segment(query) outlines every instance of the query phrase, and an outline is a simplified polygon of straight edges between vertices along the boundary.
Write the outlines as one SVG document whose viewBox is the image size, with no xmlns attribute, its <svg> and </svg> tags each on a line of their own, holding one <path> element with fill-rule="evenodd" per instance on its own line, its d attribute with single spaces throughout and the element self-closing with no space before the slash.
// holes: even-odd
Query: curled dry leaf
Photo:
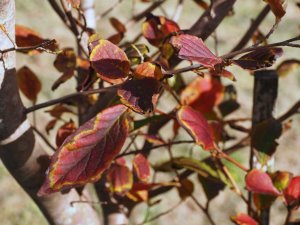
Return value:
<svg viewBox="0 0 300 225">
<path fill-rule="evenodd" d="M 157 101 L 160 92 L 161 86 L 159 82 L 156 79 L 152 78 L 146 78 L 142 79 L 136 79 L 128 80 L 121 85 L 121 86 L 118 90 L 118 94 L 121 98 L 121 102 L 127 106 L 135 112 L 144 114 L 145 113 L 152 112 Z"/>
<path fill-rule="evenodd" d="M 58 119 L 61 118 L 62 114 L 65 113 L 73 113 L 74 115 L 73 111 L 72 111 L 68 108 L 63 105 L 63 104 L 59 104 L 55 106 L 51 109 L 46 111 L 44 111 L 48 113 L 53 117 Z"/>
<path fill-rule="evenodd" d="M 124 194 L 132 188 L 133 184 L 133 177 L 132 173 L 129 168 L 125 165 L 115 164 L 113 164 L 110 168 L 108 172 L 106 177 L 109 184 L 110 191 L 113 193 L 121 194 L 122 195 Z"/>
<path fill-rule="evenodd" d="M 106 109 L 99 113 L 93 118 L 84 124 L 76 131 L 72 135 L 68 136 L 61 146 L 52 157 L 51 162 L 46 175 L 46 179 L 39 191 L 38 195 L 44 195 L 78 186 L 84 185 L 89 182 L 95 182 L 100 179 L 103 172 L 108 168 L 115 157 L 120 151 L 128 134 L 128 124 L 125 113 L 127 108 L 122 105 L 117 105 Z"/>
<path fill-rule="evenodd" d="M 20 25 L 16 25 L 15 30 L 16 28 L 16 43 L 18 47 L 27 47 L 39 45 L 48 41 L 50 40 L 46 39 L 45 39 L 40 36 L 37 32 L 27 27 Z M 50 42 L 49 45 L 42 46 L 44 47 L 42 48 L 47 49 L 51 51 L 55 51 L 57 48 L 58 47 L 56 43 L 54 42 Z M 39 50 L 29 50 L 27 51 L 23 51 L 24 53 L 28 53 L 29 55 L 33 55 L 41 53 L 41 51 Z"/>
<path fill-rule="evenodd" d="M 178 55 L 179 58 L 192 61 L 195 61 L 201 64 L 206 67 L 210 67 L 211 68 L 218 64 L 220 64 L 224 61 L 222 59 L 214 55 L 206 46 L 202 40 L 202 39 L 192 35 L 184 34 L 179 34 L 181 35 L 173 36 L 170 41 L 170 42 L 175 48 L 179 50 Z"/>
<path fill-rule="evenodd" d="M 260 224 L 253 219 L 253 218 L 248 215 L 243 213 L 240 213 L 235 216 L 231 217 L 232 221 L 236 224 L 239 225 L 258 225 Z"/>
<path fill-rule="evenodd" d="M 17 71 L 17 82 L 20 89 L 23 94 L 30 100 L 34 103 L 36 102 L 37 98 L 38 95 L 41 90 L 41 83 L 35 73 L 26 66 L 24 66 Z"/>
<path fill-rule="evenodd" d="M 171 33 L 180 31 L 180 29 L 177 23 L 162 16 L 155 16 L 151 14 L 149 15 L 148 15 L 146 20 L 143 24 L 142 26 L 142 30 L 143 36 L 147 39 L 149 43 L 155 46 L 160 46 L 166 37 Z"/>
<path fill-rule="evenodd" d="M 150 177 L 150 165 L 147 159 L 140 153 L 136 155 L 133 160 L 133 170 L 138 179 L 143 182 L 148 182 L 148 181 Z"/>
<path fill-rule="evenodd" d="M 282 56 L 283 52 L 282 48 L 265 48 L 261 49 L 258 49 L 244 55 L 238 59 L 234 60 L 233 59 L 233 63 L 239 66 L 244 69 L 253 70 L 255 70 L 272 66 L 279 57 Z"/>
<path fill-rule="evenodd" d="M 269 4 L 273 13 L 276 17 L 278 19 L 280 19 L 286 14 L 287 0 L 263 0 Z"/>
<path fill-rule="evenodd" d="M 253 169 L 246 175 L 245 180 L 247 189 L 252 192 L 261 194 L 272 195 L 276 196 L 280 195 L 280 193 L 273 185 L 271 177 L 266 173 L 260 170 L 254 169 Z"/>
<path fill-rule="evenodd" d="M 292 178 L 287 188 L 283 192 L 286 203 L 290 208 L 297 209 L 300 205 L 300 176 L 298 176 L 293 178 Z"/>
<path fill-rule="evenodd" d="M 217 149 L 217 147 L 214 141 L 212 132 L 208 123 L 204 116 L 198 111 L 195 110 L 191 107 L 187 106 L 183 106 L 178 110 L 177 115 L 177 119 L 181 126 L 187 130 L 194 139 L 198 145 L 202 146 L 204 150 L 213 150 Z"/>
<path fill-rule="evenodd" d="M 180 97 L 181 104 L 186 105 L 188 105 L 197 110 L 203 113 L 208 113 L 212 111 L 214 107 L 218 105 L 222 100 L 223 98 L 224 88 L 221 82 L 216 79 L 215 79 L 210 76 L 205 76 L 204 78 L 200 77 L 198 77 L 195 79 L 181 92 Z"/>
<path fill-rule="evenodd" d="M 109 41 L 101 39 L 102 40 L 97 40 L 90 43 L 90 47 L 91 51 L 90 56 L 91 65 L 102 79 L 105 80 L 107 79 L 111 81 L 111 80 L 123 78 L 127 77 L 130 69 L 130 63 L 124 51 Z"/>
</svg>

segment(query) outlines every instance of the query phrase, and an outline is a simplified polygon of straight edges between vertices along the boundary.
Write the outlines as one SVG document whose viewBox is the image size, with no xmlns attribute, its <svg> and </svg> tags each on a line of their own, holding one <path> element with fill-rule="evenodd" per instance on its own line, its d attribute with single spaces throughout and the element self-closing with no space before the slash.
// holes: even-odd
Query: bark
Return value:
<svg viewBox="0 0 300 225">
<path fill-rule="evenodd" d="M 60 225 L 83 224 L 87 224 L 98 225 L 100 222 L 94 209 L 89 204 L 76 204 L 72 207 L 70 203 L 80 198 L 76 191 L 72 190 L 66 194 L 57 193 L 49 196 L 39 197 L 36 194 L 44 179 L 47 164 L 43 163 L 47 158 L 47 154 L 36 141 L 31 127 L 24 113 L 24 108 L 19 95 L 16 79 L 16 71 L 15 67 L 16 63 L 15 56 L 15 51 L 3 53 L 0 65 L 0 156 L 4 164 L 8 170 L 25 191 L 29 194 L 39 207 L 44 214 L 50 224 Z M 15 6 L 13 0 L 0 0 L 0 24 L 3 24 L 12 40 L 14 40 L 15 32 Z M 13 45 L 5 33 L 0 30 L 0 50 L 11 48 Z"/>
</svg>

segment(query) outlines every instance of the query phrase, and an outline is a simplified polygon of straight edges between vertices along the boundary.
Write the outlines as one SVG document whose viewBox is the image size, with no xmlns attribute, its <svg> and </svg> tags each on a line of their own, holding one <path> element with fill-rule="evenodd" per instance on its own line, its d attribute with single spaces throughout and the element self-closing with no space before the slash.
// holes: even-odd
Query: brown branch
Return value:
<svg viewBox="0 0 300 225">
<path fill-rule="evenodd" d="M 24 110 L 25 115 L 26 114 L 40 109 L 50 106 L 60 103 L 62 103 L 74 98 L 81 96 L 85 96 L 98 93 L 102 93 L 112 91 L 116 89 L 119 85 L 115 85 L 105 88 L 97 89 L 79 92 L 77 92 L 55 99 L 29 107 Z"/>
<path fill-rule="evenodd" d="M 291 108 L 277 119 L 279 122 L 283 122 L 288 119 L 292 116 L 297 113 L 299 113 L 300 105 L 300 100 L 294 104 Z"/>
<path fill-rule="evenodd" d="M 259 26 L 266 17 L 270 11 L 270 6 L 268 5 L 266 5 L 261 12 L 260 12 L 255 20 L 253 20 L 249 28 L 237 45 L 231 50 L 233 52 L 242 49 L 249 41 L 252 37 L 255 32 Z"/>
</svg>

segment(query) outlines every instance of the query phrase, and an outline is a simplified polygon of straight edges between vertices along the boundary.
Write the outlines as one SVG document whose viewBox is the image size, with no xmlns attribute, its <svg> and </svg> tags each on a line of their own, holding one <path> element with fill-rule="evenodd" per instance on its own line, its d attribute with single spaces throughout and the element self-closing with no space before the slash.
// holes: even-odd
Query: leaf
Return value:
<svg viewBox="0 0 300 225">
<path fill-rule="evenodd" d="M 75 123 L 71 120 L 71 121 L 64 124 L 58 129 L 56 136 L 56 146 L 59 147 L 61 146 L 67 137 L 76 131 L 76 127 Z"/>
<path fill-rule="evenodd" d="M 124 33 L 117 33 L 113 35 L 112 35 L 108 38 L 106 39 L 109 41 L 113 44 L 117 45 L 121 42 L 124 37 Z"/>
<path fill-rule="evenodd" d="M 16 25 L 15 29 L 16 35 L 16 43 L 18 47 L 26 47 L 39 45 L 47 41 L 49 41 L 49 39 L 45 39 L 40 36 L 37 32 L 27 27 L 20 25 Z M 47 45 L 43 46 L 43 48 L 53 51 L 55 51 L 57 48 L 58 47 L 56 43 L 54 42 L 52 42 Z M 21 52 L 28 53 L 29 55 L 33 55 L 41 53 L 41 51 L 39 50 L 33 49 L 35 50 L 29 50 L 23 51 Z"/>
<path fill-rule="evenodd" d="M 235 86 L 231 85 L 227 85 L 224 89 L 223 99 L 221 103 L 218 106 L 219 110 L 223 117 L 225 117 L 227 116 L 238 109 L 239 109 L 240 105 L 237 101 L 237 92 Z"/>
<path fill-rule="evenodd" d="M 180 181 L 181 186 L 177 188 L 178 193 L 181 199 L 184 200 L 189 197 L 191 196 L 194 191 L 194 185 L 192 181 L 188 179 L 184 179 Z"/>
<path fill-rule="evenodd" d="M 240 213 L 235 216 L 231 217 L 232 221 L 236 224 L 239 225 L 258 225 L 260 224 L 253 219 L 253 218 L 248 215 L 243 213 Z"/>
<path fill-rule="evenodd" d="M 52 119 L 52 120 L 48 122 L 45 128 L 47 134 L 49 135 L 49 133 L 54 127 L 56 125 L 57 119 Z"/>
<path fill-rule="evenodd" d="M 51 88 L 52 91 L 56 90 L 59 86 L 74 76 L 74 70 L 69 70 L 65 72 L 53 83 L 53 84 Z"/>
<path fill-rule="evenodd" d="M 277 19 L 281 19 L 286 13 L 287 0 L 263 0 L 269 4 L 274 15 L 275 15 Z"/>
<path fill-rule="evenodd" d="M 300 176 L 297 176 L 292 178 L 288 186 L 284 191 L 283 193 L 284 195 L 285 201 L 288 207 L 292 209 L 297 209 L 300 205 Z"/>
<path fill-rule="evenodd" d="M 186 34 L 182 34 L 180 35 L 174 36 L 172 37 L 170 42 L 175 48 L 179 50 L 178 57 L 182 59 L 193 61 L 195 61 L 201 64 L 206 67 L 213 68 L 216 64 L 220 64 L 223 62 L 222 59 L 214 55 L 205 45 L 203 41 L 199 38 L 195 36 Z"/>
<path fill-rule="evenodd" d="M 125 25 L 116 18 L 114 17 L 110 18 L 109 20 L 111 24 L 116 30 L 116 31 L 120 33 L 124 33 L 126 32 L 126 28 Z"/>
<path fill-rule="evenodd" d="M 154 78 L 158 80 L 159 80 L 164 77 L 163 76 L 160 66 L 150 62 L 144 62 L 146 63 L 139 64 L 136 68 L 133 74 L 133 76 L 137 79 L 150 78 Z"/>
<path fill-rule="evenodd" d="M 255 70 L 272 66 L 279 57 L 282 56 L 283 52 L 282 48 L 265 48 L 261 49 L 258 49 L 244 55 L 240 58 L 236 60 L 233 60 L 233 63 L 239 66 L 244 69 L 251 70 Z"/>
<path fill-rule="evenodd" d="M 133 177 L 132 173 L 128 167 L 124 165 L 114 164 L 113 164 L 109 170 L 109 171 L 106 177 L 109 184 L 110 191 L 113 193 L 121 194 L 122 195 L 124 194 L 132 188 L 133 184 Z"/>
<path fill-rule="evenodd" d="M 222 101 L 223 97 L 224 88 L 221 82 L 216 79 L 215 79 L 210 76 L 205 76 L 204 78 L 200 77 L 198 77 L 195 79 L 188 85 L 186 87 L 181 93 L 180 96 L 180 100 L 181 104 L 190 106 L 196 110 L 201 112 L 205 114 L 211 112 L 215 106 L 216 106 Z"/>
<path fill-rule="evenodd" d="M 135 44 L 137 45 L 130 44 L 132 45 L 128 45 L 125 49 L 125 52 L 130 61 L 132 65 L 135 65 L 140 63 L 143 62 L 149 52 L 149 48 L 144 44 Z"/>
<path fill-rule="evenodd" d="M 177 115 L 177 119 L 181 126 L 187 130 L 194 139 L 198 145 L 202 146 L 204 150 L 212 150 L 217 149 L 217 147 L 213 139 L 213 135 L 210 128 L 208 123 L 204 117 L 201 113 L 188 106 L 183 106 L 178 110 Z"/>
<path fill-rule="evenodd" d="M 55 106 L 51 109 L 46 111 L 44 111 L 48 113 L 53 117 L 58 119 L 61 118 L 62 114 L 65 113 L 71 113 L 75 114 L 73 112 L 62 104 L 59 104 Z"/>
<path fill-rule="evenodd" d="M 280 195 L 280 192 L 275 188 L 273 184 L 270 176 L 266 173 L 262 171 L 255 169 L 253 169 L 247 174 L 245 178 L 246 186 L 247 189 L 252 192 L 261 194 L 272 195 L 276 196 Z"/>
<path fill-rule="evenodd" d="M 122 84 L 120 88 L 118 90 L 118 94 L 121 98 L 121 102 L 127 106 L 134 111 L 142 114 L 151 112 L 154 110 L 154 106 L 156 103 L 161 89 L 161 85 L 160 84 L 156 79 L 152 78 L 145 78 L 143 79 L 134 79 L 128 80 Z"/>
<path fill-rule="evenodd" d="M 147 17 L 146 21 L 143 23 L 142 27 L 142 31 L 143 35 L 147 40 L 149 43 L 155 46 L 160 46 L 166 37 L 170 34 L 174 32 L 178 32 L 180 29 L 177 23 L 162 16 L 155 16 L 151 14 L 150 13 Z"/>
<path fill-rule="evenodd" d="M 138 178 L 140 181 L 144 182 L 148 182 L 151 174 L 150 173 L 150 165 L 148 161 L 143 155 L 139 153 L 134 158 L 132 164 L 133 162 L 133 170 L 135 174 Z"/>
<path fill-rule="evenodd" d="M 289 74 L 293 72 L 300 67 L 300 60 L 294 59 L 288 59 L 290 60 L 286 60 L 281 63 L 278 66 L 276 70 L 278 75 L 281 77 L 287 76 Z"/>
<path fill-rule="evenodd" d="M 218 70 L 214 70 L 212 69 L 209 71 L 210 75 L 219 77 L 223 77 L 227 78 L 232 81 L 236 81 L 236 79 L 234 75 L 229 71 L 222 68 L 223 69 Z"/>
<path fill-rule="evenodd" d="M 17 82 L 20 89 L 23 94 L 30 100 L 34 103 L 36 102 L 37 98 L 38 95 L 41 90 L 41 83 L 38 78 L 33 71 L 28 68 L 27 66 L 24 66 L 18 70 L 17 73 Z"/>
<path fill-rule="evenodd" d="M 100 179 L 103 172 L 110 167 L 112 161 L 120 151 L 128 134 L 128 123 L 125 115 L 124 114 L 127 108 L 122 105 L 117 105 L 106 109 L 99 113 L 93 118 L 84 124 L 76 131 L 72 135 L 68 136 L 62 145 L 55 153 L 52 158 L 46 177 L 46 179 L 39 191 L 38 194 L 40 196 L 63 190 L 69 189 L 76 186 L 80 186 L 90 182 L 95 182 Z"/>
<path fill-rule="evenodd" d="M 273 173 L 270 174 L 274 185 L 279 191 L 283 191 L 286 187 L 287 188 L 292 178 L 292 173 L 284 171 L 275 171 L 277 172 Z"/>
<path fill-rule="evenodd" d="M 90 57 L 91 65 L 102 79 L 106 80 L 107 78 L 110 80 L 124 78 L 128 75 L 130 68 L 130 64 L 128 59 L 124 51 L 109 41 L 103 39 L 93 42 L 92 41 L 93 46 L 91 50 Z M 89 47 L 91 48 L 91 43 Z"/>
<path fill-rule="evenodd" d="M 252 145 L 258 152 L 259 154 L 258 159 L 261 164 L 264 165 L 269 157 L 273 155 L 275 151 L 278 144 L 277 144 L 276 140 L 281 136 L 282 130 L 282 124 L 277 120 L 273 118 L 266 120 L 258 124 L 253 127 L 251 135 Z"/>
<path fill-rule="evenodd" d="M 206 196 L 208 202 L 210 201 L 219 195 L 220 191 L 222 191 L 226 186 L 226 184 L 220 180 L 216 179 L 211 179 L 204 176 L 197 175 L 200 182 L 201 183 Z"/>
<path fill-rule="evenodd" d="M 63 73 L 75 69 L 77 64 L 77 58 L 73 48 L 64 48 L 57 56 L 54 62 L 54 65 L 55 67 L 58 71 Z"/>
<path fill-rule="evenodd" d="M 73 8 L 79 8 L 80 6 L 80 4 L 81 0 L 67 0 L 67 2 L 71 4 Z"/>
<path fill-rule="evenodd" d="M 272 205 L 276 199 L 278 197 L 276 196 L 271 195 L 267 195 L 255 193 L 253 195 L 253 201 L 255 205 L 255 207 L 259 210 L 269 209 Z"/>
</svg>

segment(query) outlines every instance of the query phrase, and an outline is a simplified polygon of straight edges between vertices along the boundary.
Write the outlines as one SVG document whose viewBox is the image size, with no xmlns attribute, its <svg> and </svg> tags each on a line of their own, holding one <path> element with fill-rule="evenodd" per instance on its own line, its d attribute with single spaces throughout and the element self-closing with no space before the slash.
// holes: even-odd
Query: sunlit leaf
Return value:
<svg viewBox="0 0 300 225">
<path fill-rule="evenodd" d="M 140 181 L 144 182 L 148 182 L 151 174 L 150 173 L 150 165 L 147 159 L 142 154 L 138 154 L 134 157 L 133 162 L 133 170 Z"/>
<path fill-rule="evenodd" d="M 272 66 L 277 59 L 281 56 L 282 56 L 283 52 L 282 48 L 265 48 L 261 49 L 258 49 L 244 55 L 240 58 L 232 61 L 234 63 L 244 69 L 253 70 L 255 70 Z"/>
<path fill-rule="evenodd" d="M 128 59 L 124 51 L 109 41 L 103 39 L 93 42 L 94 47 L 92 47 L 90 57 L 91 65 L 102 79 L 115 79 L 124 78 L 128 75 L 130 68 L 130 64 Z"/>
<path fill-rule="evenodd" d="M 262 171 L 255 169 L 253 169 L 247 174 L 245 178 L 246 186 L 248 190 L 255 193 L 272 195 L 276 196 L 280 195 L 280 193 L 273 185 L 271 177 L 266 173 Z"/>
<path fill-rule="evenodd" d="M 56 151 L 51 160 L 51 163 L 47 172 L 46 179 L 39 191 L 38 195 L 43 195 L 83 185 L 89 182 L 95 182 L 100 179 L 103 172 L 110 167 L 112 161 L 120 151 L 124 143 L 128 133 L 128 123 L 125 115 L 126 107 L 122 105 L 117 105 L 106 109 L 99 113 L 93 118 L 84 124 L 76 131 L 72 135 L 68 136 L 60 148 Z"/>
<path fill-rule="evenodd" d="M 284 171 L 276 171 L 275 173 L 271 173 L 270 175 L 272 179 L 274 185 L 279 191 L 283 191 L 289 184 L 292 178 L 292 173 Z"/>
<path fill-rule="evenodd" d="M 133 182 L 133 177 L 132 173 L 129 168 L 125 165 L 113 164 L 110 168 L 108 173 L 107 174 L 107 180 L 109 184 L 110 191 L 114 193 L 120 194 L 124 194 L 132 188 Z"/>
<path fill-rule="evenodd" d="M 161 86 L 159 82 L 155 79 L 153 78 L 145 78 L 143 79 L 134 79 L 128 80 L 121 85 L 121 86 L 118 90 L 118 94 L 121 98 L 121 102 L 137 113 L 145 113 L 152 112 L 157 101 L 159 93 L 160 93 Z"/>
<path fill-rule="evenodd" d="M 26 66 L 24 66 L 17 71 L 17 82 L 20 89 L 23 94 L 30 100 L 34 103 L 36 102 L 37 98 L 38 95 L 41 90 L 41 83 L 40 81 L 33 71 L 31 70 Z"/>
<path fill-rule="evenodd" d="M 204 78 L 200 77 L 198 77 L 195 79 L 188 85 L 186 87 L 181 93 L 180 98 L 181 103 L 184 105 L 188 105 L 201 112 L 205 114 L 206 113 L 211 112 L 215 106 L 216 106 L 222 101 L 223 97 L 224 88 L 221 82 L 216 79 L 215 79 L 210 76 L 205 76 Z"/>
<path fill-rule="evenodd" d="M 289 74 L 293 72 L 300 67 L 300 60 L 294 59 L 288 59 L 290 60 L 286 60 L 281 63 L 278 66 L 276 70 L 278 75 L 281 77 L 287 76 Z"/>
<path fill-rule="evenodd" d="M 258 225 L 260 224 L 253 219 L 253 218 L 248 215 L 243 213 L 240 213 L 235 216 L 231 217 L 232 221 L 236 224 L 239 225 Z"/>
<path fill-rule="evenodd" d="M 296 176 L 298 177 L 293 177 L 290 182 L 287 188 L 283 192 L 286 203 L 290 208 L 297 209 L 300 205 L 300 176 Z"/>
<path fill-rule="evenodd" d="M 187 130 L 194 139 L 198 145 L 202 146 L 204 150 L 212 150 L 217 149 L 217 147 L 213 139 L 213 135 L 210 128 L 208 123 L 204 116 L 199 112 L 188 106 L 183 106 L 178 110 L 177 115 L 178 122 Z"/>
<path fill-rule="evenodd" d="M 217 64 L 223 63 L 222 59 L 216 56 L 209 50 L 201 39 L 195 36 L 186 34 L 179 34 L 181 35 L 174 36 L 172 37 L 170 42 L 173 46 L 179 50 L 178 54 L 179 58 L 192 61 L 195 61 L 203 65 L 203 66 L 212 68 L 213 67 Z"/>
<path fill-rule="evenodd" d="M 160 66 L 150 62 L 144 62 L 146 63 L 139 64 L 136 68 L 133 74 L 134 77 L 138 79 L 142 79 L 147 77 L 150 78 L 154 78 L 158 80 L 160 80 L 163 76 Z"/>
</svg>

